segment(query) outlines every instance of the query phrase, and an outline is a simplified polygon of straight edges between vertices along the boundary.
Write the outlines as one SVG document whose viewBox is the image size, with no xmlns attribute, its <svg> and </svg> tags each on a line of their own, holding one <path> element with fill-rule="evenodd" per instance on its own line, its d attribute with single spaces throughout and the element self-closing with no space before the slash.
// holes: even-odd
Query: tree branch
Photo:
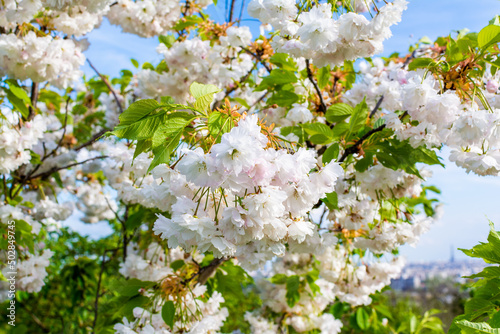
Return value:
<svg viewBox="0 0 500 334">
<path fill-rule="evenodd" d="M 243 47 L 241 47 L 242 50 L 251 55 L 259 61 L 266 69 L 270 74 L 271 70 L 267 64 L 262 60 L 261 56 L 257 55 L 259 54 L 254 53 L 248 49 Z"/>
<path fill-rule="evenodd" d="M 310 68 L 310 63 L 309 59 L 306 59 L 306 68 L 308 77 L 310 81 L 313 85 L 320 100 L 321 111 L 324 112 L 326 112 L 327 108 L 322 95 L 319 87 L 314 79 L 312 72 Z"/>
<path fill-rule="evenodd" d="M 199 279 L 198 277 L 198 282 L 200 285 L 204 285 L 215 271 L 225 262 L 231 259 L 231 257 L 227 258 L 214 259 L 208 266 L 207 266 L 200 269 L 198 273 Z"/>
<path fill-rule="evenodd" d="M 119 109 L 120 109 L 120 113 L 123 113 L 123 108 L 120 102 L 116 93 L 113 88 L 109 82 L 106 77 L 99 73 L 99 72 L 93 65 L 89 59 L 87 59 L 87 61 L 90 66 L 102 80 L 108 88 L 114 97 Z"/>
<path fill-rule="evenodd" d="M 372 118 L 377 112 L 380 106 L 383 101 L 384 97 L 384 95 L 382 95 L 377 102 L 374 108 L 369 115 L 369 118 Z"/>
<path fill-rule="evenodd" d="M 74 149 L 76 151 L 78 151 L 85 147 L 91 145 L 107 132 L 112 131 L 111 129 L 102 129 L 102 130 L 92 136 L 90 140 L 82 144 Z"/>
<path fill-rule="evenodd" d="M 37 102 L 38 98 L 39 90 L 39 83 L 33 82 L 31 88 L 31 97 L 30 95 L 31 100 L 31 104 L 29 107 L 29 112 L 27 120 L 29 121 L 33 119 L 35 115 L 35 106 Z"/>
<path fill-rule="evenodd" d="M 109 157 L 107 156 L 97 156 L 99 157 L 95 157 L 87 159 L 83 161 L 70 164 L 65 166 L 59 167 L 54 167 L 45 172 L 38 174 L 30 176 L 27 180 L 34 179 L 39 177 L 44 178 L 48 176 L 57 171 L 69 168 L 86 163 L 87 162 L 99 159 L 104 159 Z"/>
<path fill-rule="evenodd" d="M 232 21 L 234 8 L 235 0 L 231 0 L 230 7 L 229 11 L 228 22 L 231 22 Z"/>
<path fill-rule="evenodd" d="M 382 131 L 386 126 L 386 124 L 384 124 L 376 128 L 375 128 L 371 130 L 361 137 L 355 144 L 351 146 L 346 149 L 341 157 L 338 162 L 340 163 L 344 161 L 349 155 L 356 153 L 358 153 L 361 145 L 364 141 L 374 133 Z"/>
</svg>

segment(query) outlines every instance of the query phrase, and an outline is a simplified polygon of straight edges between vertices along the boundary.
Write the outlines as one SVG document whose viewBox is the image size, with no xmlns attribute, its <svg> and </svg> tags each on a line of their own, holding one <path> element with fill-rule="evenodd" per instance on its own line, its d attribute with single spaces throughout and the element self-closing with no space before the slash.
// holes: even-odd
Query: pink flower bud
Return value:
<svg viewBox="0 0 500 334">
<path fill-rule="evenodd" d="M 499 87 L 499 85 L 498 81 L 493 80 L 489 80 L 486 85 L 486 90 L 490 93 L 496 93 Z"/>
</svg>

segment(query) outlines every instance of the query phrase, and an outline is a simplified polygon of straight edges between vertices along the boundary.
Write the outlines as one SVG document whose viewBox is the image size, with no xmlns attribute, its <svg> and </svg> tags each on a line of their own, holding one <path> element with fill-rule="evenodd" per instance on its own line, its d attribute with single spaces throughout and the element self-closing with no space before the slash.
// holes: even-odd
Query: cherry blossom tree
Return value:
<svg viewBox="0 0 500 334">
<path fill-rule="evenodd" d="M 261 23 L 259 36 L 244 24 L 235 0 L 228 2 L 226 22 L 214 21 L 206 12 L 212 1 L 128 0 L 10 0 L 0 3 L 0 67 L 1 79 L 0 167 L 2 186 L 0 257 L 0 301 L 16 301 L 18 327 L 28 332 L 115 333 L 339 333 L 343 332 L 378 333 L 412 332 L 393 323 L 378 296 L 401 271 L 405 260 L 397 255 L 400 245 L 415 244 L 441 213 L 436 188 L 424 182 L 432 175 L 425 165 L 444 165 L 438 153 L 445 146 L 451 150 L 450 160 L 471 173 L 497 176 L 500 172 L 500 131 L 499 66 L 500 21 L 497 16 L 477 34 L 464 31 L 431 42 L 424 39 L 411 47 L 408 54 L 377 57 L 408 4 L 403 0 L 382 3 L 362 0 L 325 1 L 255 0 L 238 4 Z M 83 53 L 90 45 L 84 37 L 105 19 L 133 35 L 158 38 L 159 64 L 133 62 L 115 79 L 105 75 Z M 106 221 L 114 233 L 94 241 L 66 227 L 69 218 L 91 224 Z M 417 326 L 434 334 L 443 331 L 439 319 L 426 314 Z M 88 61 L 96 76 L 87 79 L 80 68 Z M 9 283 L 10 272 L 16 272 L 15 283 Z"/>
</svg>

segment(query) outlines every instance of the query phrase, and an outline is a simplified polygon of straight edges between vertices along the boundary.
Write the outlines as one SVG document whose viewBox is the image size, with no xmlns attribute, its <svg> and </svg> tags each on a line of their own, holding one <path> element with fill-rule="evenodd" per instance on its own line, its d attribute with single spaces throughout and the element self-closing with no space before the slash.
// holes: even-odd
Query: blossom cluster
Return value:
<svg viewBox="0 0 500 334">
<path fill-rule="evenodd" d="M 48 81 L 57 87 L 64 88 L 73 82 L 78 80 L 82 75 L 80 68 L 84 63 L 85 58 L 80 47 L 76 45 L 74 41 L 69 39 L 54 38 L 50 36 L 38 37 L 35 32 L 31 31 L 24 36 L 19 37 L 15 34 L 4 34 L 0 36 L 0 73 L 2 76 L 7 75 L 12 78 L 23 80 L 30 79 L 36 82 Z"/>
<path fill-rule="evenodd" d="M 359 66 L 364 78 L 345 95 L 346 101 L 355 104 L 360 101 L 366 96 L 369 104 L 374 105 L 379 98 L 383 96 L 381 107 L 386 111 L 384 118 L 388 127 L 394 130 L 399 140 L 408 140 L 412 146 L 425 145 L 429 147 L 440 147 L 444 144 L 451 149 L 450 160 L 469 172 L 473 172 L 479 175 L 500 175 L 500 132 L 498 131 L 500 122 L 500 106 L 498 102 L 498 77 L 486 78 L 485 82 L 477 84 L 483 87 L 486 99 L 484 103 L 476 99 L 469 101 L 464 101 L 457 90 L 451 89 L 442 92 L 441 82 L 431 74 L 426 75 L 424 70 L 412 71 L 406 70 L 403 64 L 389 63 L 386 67 L 382 59 L 375 59 L 372 67 L 366 63 Z M 395 112 L 403 109 L 417 125 L 410 122 L 403 122 Z"/>
<path fill-rule="evenodd" d="M 115 333 L 122 334 L 141 334 L 161 332 L 176 333 L 189 333 L 193 334 L 219 331 L 228 315 L 228 309 L 220 305 L 225 302 L 221 294 L 215 290 L 208 299 L 206 285 L 196 285 L 192 290 L 184 292 L 180 302 L 182 310 L 178 313 L 189 315 L 181 321 L 177 321 L 172 329 L 167 325 L 161 316 L 161 309 L 165 301 L 172 300 L 179 302 L 174 295 L 168 295 L 165 299 L 155 303 L 154 307 L 147 310 L 139 307 L 134 308 L 133 313 L 135 319 L 131 323 L 125 317 L 122 323 L 114 325 Z M 170 249 L 167 255 L 161 246 L 153 242 L 144 250 L 140 250 L 137 244 L 129 244 L 128 249 L 128 255 L 126 261 L 120 265 L 120 273 L 127 278 L 135 278 L 145 281 L 151 281 L 160 282 L 167 290 L 170 285 L 182 284 L 177 280 L 174 272 L 169 265 L 176 260 L 188 260 L 185 253 L 179 249 Z M 175 287 L 171 286 L 173 292 Z"/>
<path fill-rule="evenodd" d="M 298 10 L 295 1 L 291 0 L 276 1 L 266 0 L 253 0 L 248 7 L 249 14 L 257 18 L 264 24 L 271 24 L 279 33 L 272 41 L 273 48 L 278 52 L 288 53 L 296 57 L 304 57 L 312 59 L 314 64 L 320 67 L 328 65 L 340 65 L 346 60 L 354 60 L 361 57 L 369 57 L 383 50 L 382 41 L 391 36 L 390 26 L 399 22 L 403 11 L 408 3 L 404 0 L 397 0 L 382 7 L 374 18 L 369 22 L 365 16 L 353 12 L 340 15 L 338 20 L 333 19 L 333 11 L 330 3 L 322 3 L 312 7 L 309 11 L 298 14 Z"/>
<path fill-rule="evenodd" d="M 31 155 L 30 150 L 43 136 L 46 126 L 45 120 L 43 116 L 37 114 L 32 121 L 25 123 L 19 130 L 9 124 L 9 120 L 3 120 L 0 129 L 0 173 L 4 174 L 9 173 L 15 170 L 20 166 L 27 163 L 31 160 Z"/>
<path fill-rule="evenodd" d="M 334 189 L 335 181 L 342 173 L 341 167 L 335 163 L 328 164 L 317 172 L 309 173 L 315 167 L 316 161 L 313 152 L 301 149 L 292 155 L 283 149 L 268 148 L 268 138 L 262 133 L 256 115 L 251 115 L 242 120 L 228 133 L 222 135 L 221 142 L 213 145 L 209 153 L 204 153 L 202 149 L 186 150 L 176 168 L 188 183 L 190 187 L 182 187 L 182 193 L 178 193 L 171 209 L 171 219 L 161 215 L 155 224 L 154 231 L 168 241 L 169 247 L 174 248 L 180 246 L 188 251 L 195 246 L 200 252 L 211 251 L 217 256 L 237 256 L 244 266 L 250 267 L 261 264 L 275 255 L 283 255 L 285 251 L 285 242 L 290 239 L 300 243 L 308 236 L 313 235 L 314 225 L 303 217 L 321 197 Z"/>
<path fill-rule="evenodd" d="M 227 86 L 238 80 L 249 72 L 253 67 L 251 56 L 240 52 L 240 47 L 248 44 L 252 37 L 248 27 L 231 27 L 226 30 L 227 35 L 221 37 L 220 44 L 211 45 L 209 40 L 204 41 L 197 37 L 176 42 L 169 48 L 164 44 L 158 45 L 157 52 L 162 55 L 169 70 L 164 72 L 159 72 L 148 69 L 142 70 L 137 74 L 139 95 L 146 97 L 170 96 L 180 103 L 187 101 L 190 84 L 194 81 L 206 84 L 214 84 L 221 87 Z M 229 62 L 224 61 L 229 58 Z"/>
</svg>

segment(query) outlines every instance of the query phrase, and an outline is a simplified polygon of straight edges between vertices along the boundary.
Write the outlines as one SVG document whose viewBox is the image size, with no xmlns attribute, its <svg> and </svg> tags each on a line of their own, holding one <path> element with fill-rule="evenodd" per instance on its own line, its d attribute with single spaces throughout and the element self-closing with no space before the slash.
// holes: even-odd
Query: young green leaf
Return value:
<svg viewBox="0 0 500 334">
<path fill-rule="evenodd" d="M 174 324 L 175 312 L 175 306 L 173 302 L 174 301 L 166 301 L 162 308 L 161 313 L 162 318 L 167 325 L 171 328 L 173 328 Z"/>
<path fill-rule="evenodd" d="M 213 95 L 221 91 L 217 86 L 213 85 L 208 85 L 200 84 L 196 82 L 193 82 L 190 87 L 190 94 L 197 100 L 194 104 L 195 109 L 204 112 L 208 109 L 210 105 L 213 101 Z"/>
<path fill-rule="evenodd" d="M 326 120 L 331 123 L 335 123 L 340 122 L 348 118 L 354 111 L 354 109 L 350 106 L 344 103 L 338 103 L 329 107 L 325 115 Z"/>
<path fill-rule="evenodd" d="M 295 275 L 288 277 L 286 281 L 286 291 L 287 289 L 286 295 L 287 303 L 289 307 L 293 307 L 300 299 L 300 294 L 299 290 L 300 286 L 300 280 L 299 276 Z"/>
</svg>

